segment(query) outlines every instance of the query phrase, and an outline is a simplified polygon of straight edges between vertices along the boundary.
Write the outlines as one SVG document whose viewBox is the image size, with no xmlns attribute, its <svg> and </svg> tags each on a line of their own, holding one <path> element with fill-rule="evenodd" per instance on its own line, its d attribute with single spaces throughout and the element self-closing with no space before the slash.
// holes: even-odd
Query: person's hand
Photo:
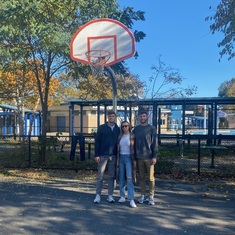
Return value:
<svg viewBox="0 0 235 235">
<path fill-rule="evenodd" d="M 133 177 L 133 183 L 136 183 L 137 182 L 137 178 L 135 177 Z"/>
<path fill-rule="evenodd" d="M 100 157 L 98 155 L 96 158 L 95 156 L 95 160 L 98 164 L 100 161 Z"/>
<path fill-rule="evenodd" d="M 152 165 L 155 165 L 157 161 L 157 159 L 156 158 L 152 158 Z"/>
</svg>

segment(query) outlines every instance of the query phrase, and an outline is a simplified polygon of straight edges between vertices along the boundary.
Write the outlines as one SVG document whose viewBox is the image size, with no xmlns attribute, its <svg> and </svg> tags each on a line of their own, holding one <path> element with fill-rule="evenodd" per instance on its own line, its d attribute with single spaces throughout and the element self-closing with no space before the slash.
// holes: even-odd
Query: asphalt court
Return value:
<svg viewBox="0 0 235 235">
<path fill-rule="evenodd" d="M 64 234 L 75 234 L 88 235 L 97 234 L 104 235 L 109 234 L 113 235 L 134 234 L 162 235 L 203 234 L 226 235 L 235 234 L 235 189 L 234 184 L 229 184 L 224 182 L 197 184 L 192 184 L 169 180 L 163 180 L 157 179 L 156 184 L 156 205 L 152 206 L 145 204 L 137 204 L 138 208 L 130 208 L 128 200 L 124 204 L 114 203 L 109 203 L 106 201 L 107 189 L 104 187 L 102 199 L 100 204 L 93 204 L 95 193 L 95 180 L 90 180 L 86 181 L 75 179 L 40 180 L 20 179 L 9 179 L 3 176 L 0 181 L 0 234 L 18 234 L 45 234 L 49 235 Z M 118 200 L 119 196 L 119 192 L 117 187 L 114 197 Z M 139 196 L 137 185 L 136 187 L 136 197 Z"/>
</svg>

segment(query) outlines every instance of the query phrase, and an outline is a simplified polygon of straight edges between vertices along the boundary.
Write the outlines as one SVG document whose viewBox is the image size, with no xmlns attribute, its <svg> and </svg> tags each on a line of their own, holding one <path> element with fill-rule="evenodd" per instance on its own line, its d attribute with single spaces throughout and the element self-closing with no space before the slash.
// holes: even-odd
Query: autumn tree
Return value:
<svg viewBox="0 0 235 235">
<path fill-rule="evenodd" d="M 1 22 L 0 31 L 0 67 L 6 66 L 9 62 L 16 61 L 23 64 L 27 64 L 35 75 L 37 82 L 36 82 L 40 96 L 40 100 L 42 108 L 42 117 L 43 121 L 42 130 L 42 136 L 46 136 L 49 92 L 50 82 L 51 78 L 56 76 L 62 72 L 71 62 L 69 51 L 69 44 L 72 37 L 79 27 L 90 20 L 100 17 L 107 17 L 116 19 L 121 21 L 131 29 L 133 25 L 133 21 L 140 20 L 144 20 L 144 13 L 140 11 L 135 12 L 132 8 L 128 7 L 122 10 L 118 9 L 118 4 L 116 0 L 43 0 L 39 1 L 23 0 L 7 0 L 1 2 L 0 11 L 0 18 Z M 45 140 L 43 140 L 41 149 L 40 164 L 45 161 L 45 153 L 46 147 Z M 146 35 L 135 30 L 134 33 L 137 42 Z M 43 70 L 43 82 L 38 71 Z M 42 88 L 42 82 L 44 85 L 44 92 Z M 40 60 L 40 65 L 36 62 Z"/>
<path fill-rule="evenodd" d="M 216 14 L 206 17 L 206 21 L 211 21 L 212 23 L 210 26 L 211 33 L 214 34 L 217 32 L 224 34 L 224 38 L 218 43 L 218 47 L 221 47 L 222 49 L 220 52 L 221 59 L 224 55 L 228 55 L 228 59 L 230 60 L 231 59 L 235 56 L 234 45 L 235 36 L 234 32 L 235 24 L 235 11 L 234 13 L 235 5 L 235 0 L 221 0 L 216 9 L 212 7 L 209 8 L 214 11 L 212 12 Z"/>
<path fill-rule="evenodd" d="M 83 75 L 87 77 L 79 77 L 79 79 L 74 79 L 67 74 L 61 74 L 59 78 L 60 82 L 60 85 L 57 91 L 57 93 L 54 97 L 53 104 L 55 105 L 65 101 L 71 99 L 91 100 L 112 99 L 113 94 L 112 89 L 112 85 L 110 80 L 109 74 L 104 71 L 104 75 L 98 78 L 92 76 L 89 66 L 83 70 L 85 70 L 87 74 Z M 136 98 L 137 94 L 142 95 L 144 91 L 144 83 L 139 79 L 137 75 L 133 75 L 129 73 L 116 73 L 115 76 L 117 87 L 117 94 L 119 99 L 127 99 Z"/>
<path fill-rule="evenodd" d="M 19 116 L 19 127 L 20 133 L 19 131 L 20 136 L 24 136 L 24 111 L 26 107 L 32 109 L 34 115 L 37 110 L 40 103 L 40 97 L 37 85 L 37 80 L 34 74 L 29 66 L 30 62 L 25 65 L 15 62 L 11 62 L 7 66 L 3 67 L 2 71 L 0 73 L 0 84 L 1 90 L 5 95 L 4 99 L 8 102 L 18 107 L 18 113 L 22 114 L 17 116 Z M 59 86 L 59 80 L 51 77 L 49 89 L 48 105 L 52 104 L 52 96 L 55 95 L 56 91 Z M 43 82 L 43 71 L 41 68 L 38 72 L 40 80 L 41 88 L 42 92 L 45 92 L 45 85 Z M 32 119 L 30 125 L 28 134 L 30 135 L 31 133 L 33 121 L 35 119 Z M 37 61 L 38 65 L 40 65 L 40 61 Z"/>
</svg>

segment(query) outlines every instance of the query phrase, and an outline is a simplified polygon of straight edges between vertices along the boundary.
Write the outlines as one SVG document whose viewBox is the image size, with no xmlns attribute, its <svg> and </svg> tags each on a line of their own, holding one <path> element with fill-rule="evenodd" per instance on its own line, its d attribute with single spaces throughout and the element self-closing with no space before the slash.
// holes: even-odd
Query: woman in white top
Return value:
<svg viewBox="0 0 235 235">
<path fill-rule="evenodd" d="M 127 186 L 128 198 L 130 201 L 130 206 L 133 208 L 137 207 L 134 200 L 134 183 L 132 183 L 136 181 L 136 162 L 134 158 L 134 139 L 129 122 L 125 121 L 124 120 L 121 124 L 121 130 L 120 135 L 118 141 L 118 146 L 117 167 L 117 174 L 119 177 L 119 181 L 120 195 L 121 197 L 118 202 L 121 203 L 125 202 L 125 183 L 127 179 Z"/>
</svg>

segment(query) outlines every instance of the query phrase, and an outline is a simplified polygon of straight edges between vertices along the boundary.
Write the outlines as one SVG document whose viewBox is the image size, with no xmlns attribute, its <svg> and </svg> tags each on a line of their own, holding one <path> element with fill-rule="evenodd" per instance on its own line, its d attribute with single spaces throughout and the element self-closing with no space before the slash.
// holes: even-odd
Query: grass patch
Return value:
<svg viewBox="0 0 235 235">
<path fill-rule="evenodd" d="M 1 174 L 5 176 L 9 176 L 10 174 L 11 173 L 7 170 L 3 168 L 0 168 L 0 174 Z"/>
</svg>

